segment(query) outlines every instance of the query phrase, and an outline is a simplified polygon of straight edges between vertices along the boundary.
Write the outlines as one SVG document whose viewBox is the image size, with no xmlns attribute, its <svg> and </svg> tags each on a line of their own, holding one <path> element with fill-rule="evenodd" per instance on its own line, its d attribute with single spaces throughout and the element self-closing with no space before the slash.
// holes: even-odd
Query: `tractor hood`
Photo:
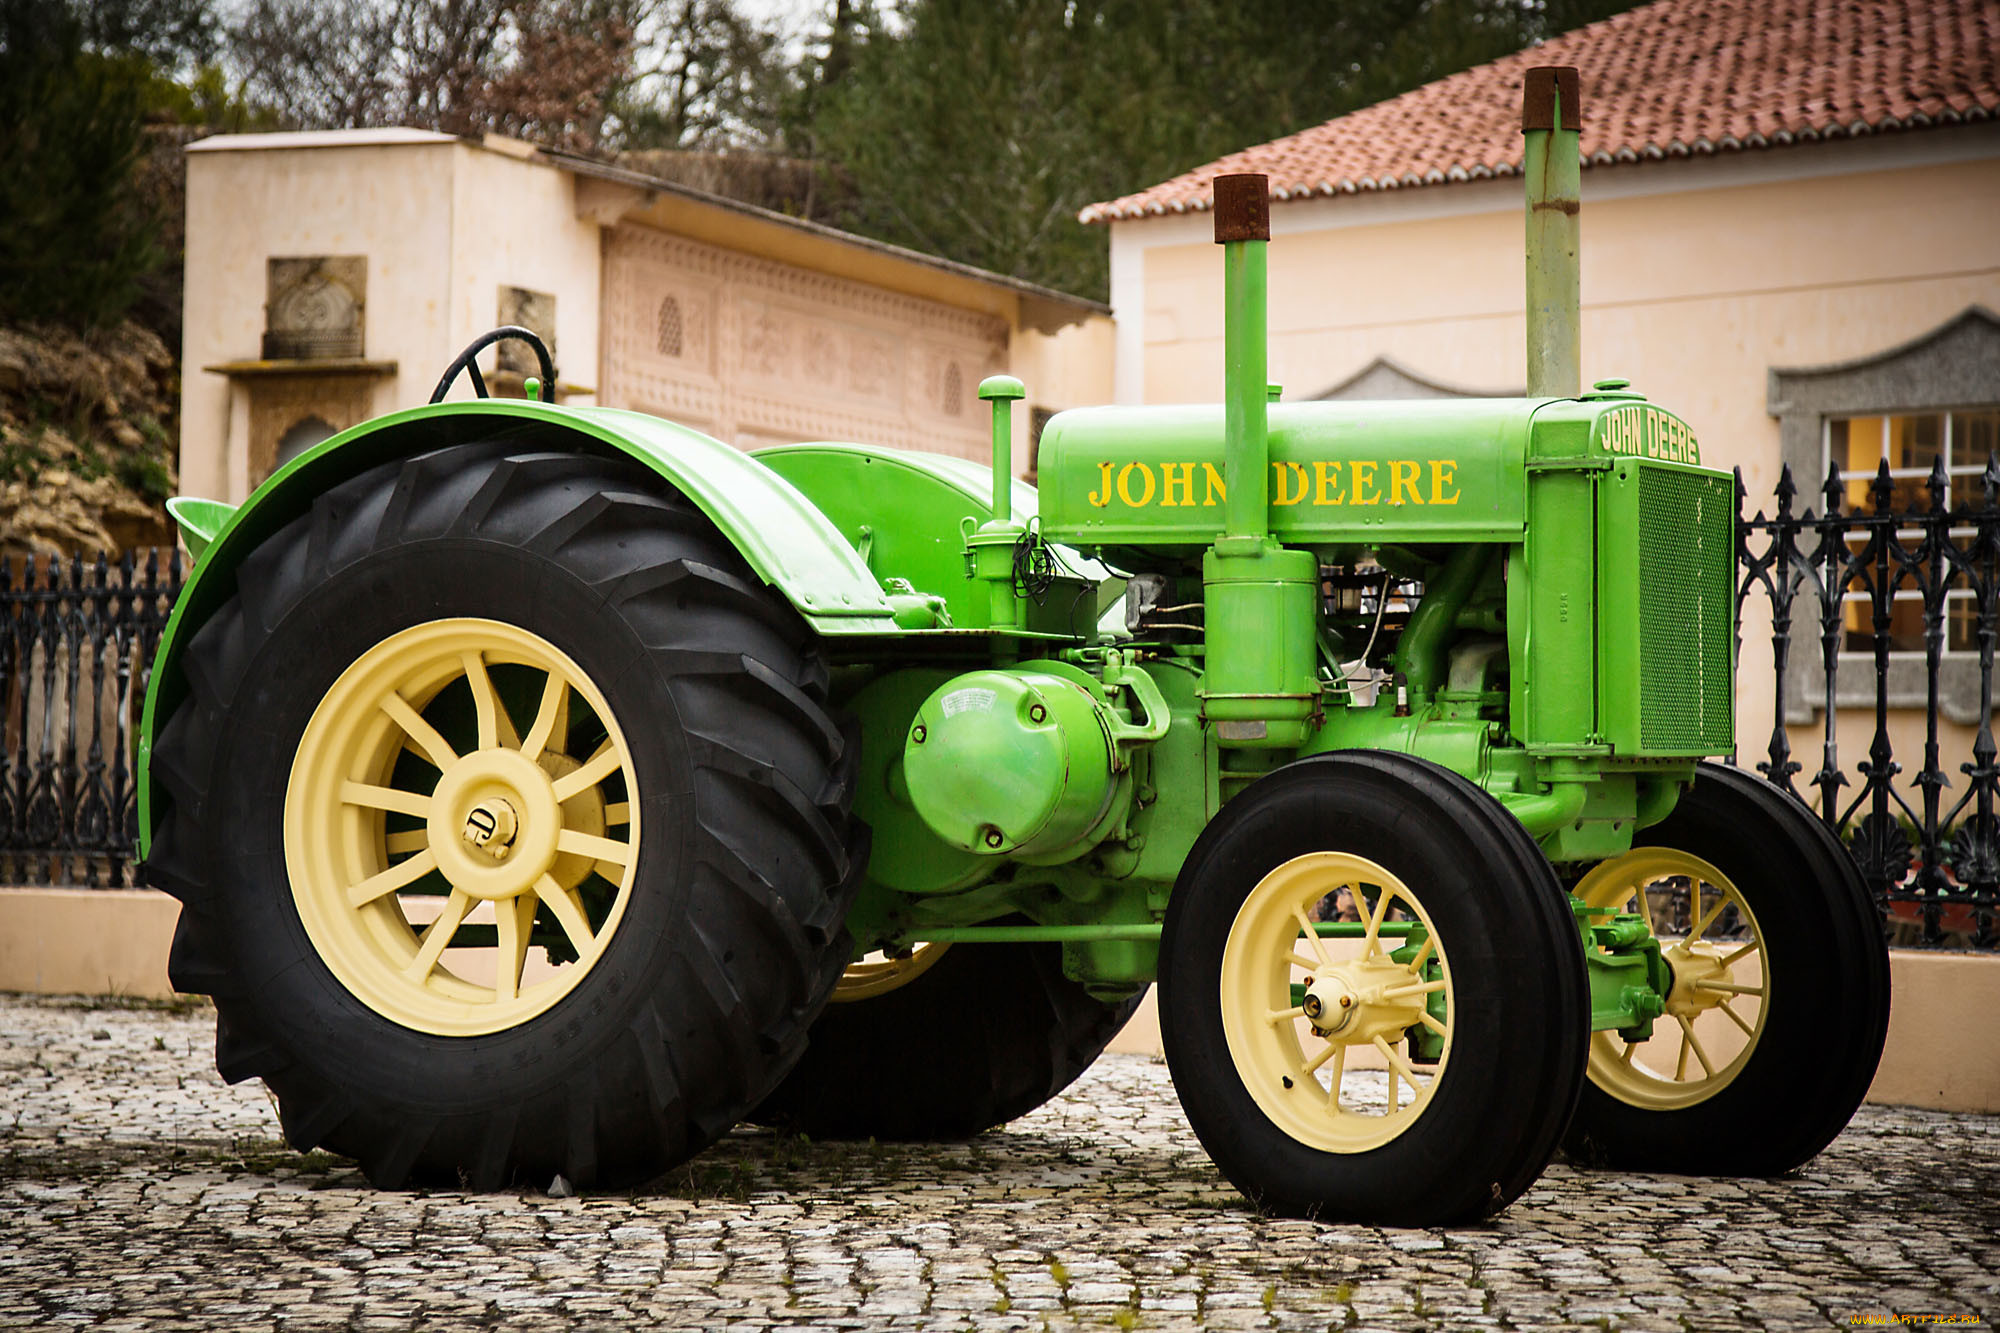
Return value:
<svg viewBox="0 0 2000 1333">
<path fill-rule="evenodd" d="M 1528 474 L 1534 465 L 1600 467 L 1613 456 L 1632 455 L 1696 464 L 1700 454 L 1686 425 L 1627 391 L 1569 399 L 1530 398 L 1270 404 L 1270 530 L 1275 539 L 1292 546 L 1520 540 L 1526 523 Z M 1136 544 L 1206 546 L 1222 531 L 1227 479 L 1222 405 L 1084 408 L 1059 414 L 1043 429 L 1038 459 L 1042 528 L 1048 538 L 1088 548 Z"/>
</svg>

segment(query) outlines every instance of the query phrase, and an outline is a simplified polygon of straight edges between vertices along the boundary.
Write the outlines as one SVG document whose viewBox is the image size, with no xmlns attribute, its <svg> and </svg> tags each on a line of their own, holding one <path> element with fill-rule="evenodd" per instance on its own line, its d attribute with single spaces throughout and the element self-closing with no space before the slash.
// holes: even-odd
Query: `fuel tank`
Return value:
<svg viewBox="0 0 2000 1333">
<path fill-rule="evenodd" d="M 1520 541 L 1526 522 L 1528 445 L 1536 414 L 1555 400 L 1522 398 L 1421 401 L 1272 403 L 1269 407 L 1270 534 L 1282 543 L 1305 546 L 1336 543 Z M 1089 408 L 1060 413 L 1045 426 L 1038 453 L 1042 532 L 1052 539 L 1087 547 L 1133 544 L 1204 547 L 1222 530 L 1226 481 L 1223 407 L 1212 404 Z"/>
</svg>

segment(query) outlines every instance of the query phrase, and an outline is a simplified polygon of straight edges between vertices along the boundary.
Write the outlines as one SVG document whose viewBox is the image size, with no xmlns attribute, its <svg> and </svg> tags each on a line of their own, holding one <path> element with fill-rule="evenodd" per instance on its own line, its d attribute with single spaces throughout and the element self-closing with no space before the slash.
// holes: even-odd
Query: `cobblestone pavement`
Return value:
<svg viewBox="0 0 2000 1333">
<path fill-rule="evenodd" d="M 1265 1219 L 1249 1211 L 1199 1152 L 1159 1062 L 1108 1056 L 1065 1096 L 1031 1116 L 965 1145 L 919 1148 L 810 1144 L 745 1130 L 649 1188 L 599 1197 L 371 1192 L 344 1160 L 288 1151 L 260 1086 L 224 1087 L 212 1069 L 212 1014 L 0 997 L 0 1327 L 149 1329 L 759 1327 L 1036 1329 L 1193 1327 L 1310 1329 L 1577 1328 L 1682 1330 L 1845 1327 L 1896 1314 L 2000 1317 L 2000 1119 L 1871 1108 L 1805 1173 L 1780 1181 L 1714 1181 L 1588 1173 L 1559 1164 L 1493 1225 L 1448 1231 L 1398 1230 Z"/>
</svg>

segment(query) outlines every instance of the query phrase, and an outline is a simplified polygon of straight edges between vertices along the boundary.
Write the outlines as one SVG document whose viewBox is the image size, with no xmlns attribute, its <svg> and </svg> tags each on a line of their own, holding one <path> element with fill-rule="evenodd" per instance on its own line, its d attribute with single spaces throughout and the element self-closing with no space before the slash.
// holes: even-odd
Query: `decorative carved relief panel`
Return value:
<svg viewBox="0 0 2000 1333">
<path fill-rule="evenodd" d="M 285 444 L 317 443 L 308 437 L 324 429 L 322 438 L 360 423 L 373 414 L 373 389 L 378 377 L 372 373 L 312 375 L 278 375 L 251 380 L 248 384 L 249 414 L 249 481 L 253 487 L 269 476 L 279 463 L 286 461 Z"/>
<path fill-rule="evenodd" d="M 496 314 L 498 325 L 518 325 L 536 334 L 548 348 L 552 360 L 560 367 L 560 358 L 556 342 L 556 298 L 553 294 L 502 284 L 498 289 Z M 497 366 L 501 373 L 523 376 L 540 374 L 536 358 L 528 344 L 509 339 L 496 344 Z"/>
<path fill-rule="evenodd" d="M 612 230 L 607 239 L 604 272 L 604 403 L 668 416 L 742 445 L 831 438 L 981 457 L 989 446 L 974 391 L 979 378 L 1005 369 L 1008 328 L 1003 320 L 691 241 L 629 223 Z"/>
</svg>

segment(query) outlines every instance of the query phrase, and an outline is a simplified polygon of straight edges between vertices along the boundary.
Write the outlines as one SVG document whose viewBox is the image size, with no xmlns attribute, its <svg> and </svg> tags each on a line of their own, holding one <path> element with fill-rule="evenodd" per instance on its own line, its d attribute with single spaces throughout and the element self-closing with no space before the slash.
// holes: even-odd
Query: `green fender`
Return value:
<svg viewBox="0 0 2000 1333">
<path fill-rule="evenodd" d="M 750 456 L 697 431 L 640 413 L 606 408 L 567 408 L 522 400 L 485 399 L 421 407 L 371 420 L 311 448 L 273 474 L 239 508 L 183 499 L 172 506 L 197 562 L 163 631 L 148 687 L 138 742 L 136 807 L 141 857 L 150 849 L 151 813 L 150 751 L 158 720 L 182 699 L 186 687 L 177 666 L 182 647 L 235 589 L 234 569 L 268 537 L 309 510 L 315 496 L 374 466 L 441 447 L 493 438 L 518 438 L 523 444 L 629 456 L 649 467 L 710 516 L 758 575 L 781 591 L 818 633 L 829 635 L 904 634 L 880 585 L 848 541 L 794 485 Z"/>
</svg>

